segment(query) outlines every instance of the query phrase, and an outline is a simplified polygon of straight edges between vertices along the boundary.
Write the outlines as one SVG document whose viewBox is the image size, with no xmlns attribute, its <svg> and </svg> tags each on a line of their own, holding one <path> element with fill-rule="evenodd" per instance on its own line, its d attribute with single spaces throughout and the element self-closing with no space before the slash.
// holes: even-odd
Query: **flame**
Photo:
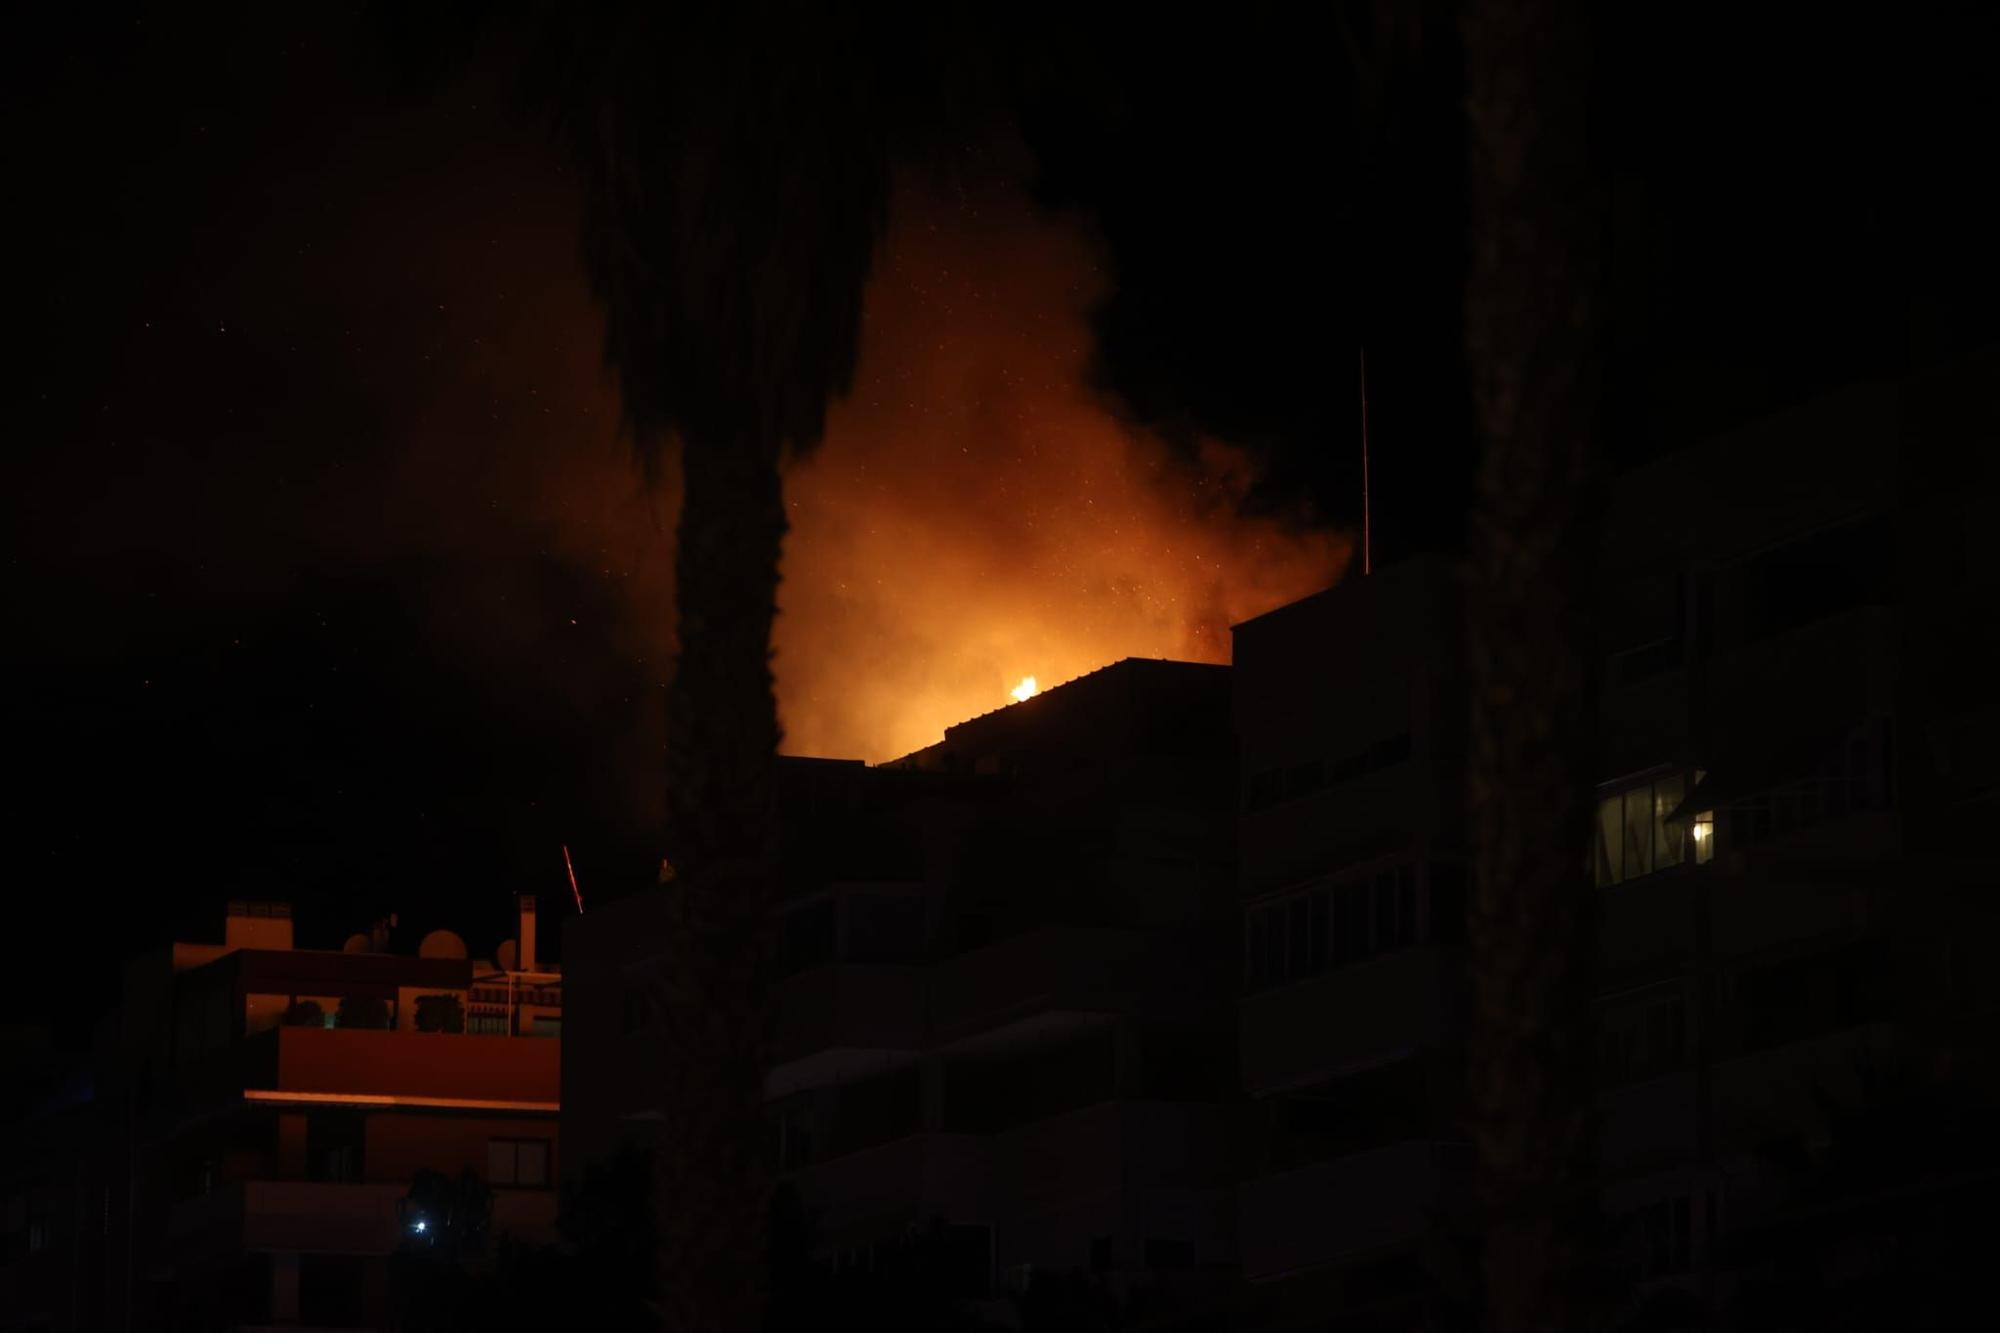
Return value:
<svg viewBox="0 0 2000 1333">
<path fill-rule="evenodd" d="M 1027 675 L 1009 693 L 1016 702 L 1024 702 L 1040 692 L 1037 680 L 1034 675 Z"/>
<path fill-rule="evenodd" d="M 1245 514 L 1241 501 L 1254 476 L 1247 455 L 1219 441 L 1202 441 L 1193 458 L 1175 453 L 1092 382 L 1096 342 L 1089 315 L 1107 292 L 1107 272 L 1093 235 L 1079 222 L 1038 213 L 1018 186 L 998 177 L 942 194 L 910 180 L 899 182 L 887 236 L 865 298 L 862 346 L 851 393 L 831 407 L 824 444 L 787 467 L 789 529 L 774 639 L 776 680 L 787 753 L 885 760 L 937 742 L 948 726 L 991 710 L 996 699 L 1027 697 L 995 664 L 1031 661 L 1052 680 L 1071 680 L 1129 656 L 1228 662 L 1231 625 L 1328 586 L 1342 573 L 1351 545 L 1348 535 Z"/>
</svg>

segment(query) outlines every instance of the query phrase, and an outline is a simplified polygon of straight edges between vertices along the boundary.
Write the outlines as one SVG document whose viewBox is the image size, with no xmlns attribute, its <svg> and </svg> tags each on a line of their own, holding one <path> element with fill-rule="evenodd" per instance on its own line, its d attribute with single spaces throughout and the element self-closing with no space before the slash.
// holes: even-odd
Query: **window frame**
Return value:
<svg viewBox="0 0 2000 1333">
<path fill-rule="evenodd" d="M 487 1182 L 488 1187 L 527 1190 L 549 1190 L 555 1187 L 554 1143 L 552 1139 L 535 1137 L 494 1137 L 487 1140 Z M 523 1181 L 520 1165 L 522 1148 L 538 1149 L 541 1157 L 541 1178 L 539 1182 Z M 502 1180 L 494 1169 L 495 1151 L 503 1148 L 507 1150 L 510 1167 L 508 1178 Z"/>
<path fill-rule="evenodd" d="M 1592 807 L 1593 836 L 1589 867 L 1595 889 L 1604 890 L 1687 871 L 1711 862 L 1715 847 L 1715 810 L 1692 811 L 1676 822 L 1668 817 L 1685 805 L 1707 776 L 1705 769 L 1689 764 L 1664 764 L 1596 786 Z M 1627 873 L 1635 827 L 1644 827 L 1647 831 L 1640 869 Z M 1633 817 L 1635 798 L 1643 795 L 1636 825 Z M 1615 836 L 1608 818 L 1616 816 Z M 1616 862 L 1610 858 L 1615 845 Z M 1672 860 L 1665 859 L 1671 846 Z"/>
<path fill-rule="evenodd" d="M 1445 858 L 1408 855 L 1375 860 L 1246 902 L 1242 912 L 1243 995 L 1255 994 L 1437 941 L 1432 895 L 1437 870 Z M 1305 940 L 1294 939 L 1295 921 L 1304 921 Z"/>
</svg>

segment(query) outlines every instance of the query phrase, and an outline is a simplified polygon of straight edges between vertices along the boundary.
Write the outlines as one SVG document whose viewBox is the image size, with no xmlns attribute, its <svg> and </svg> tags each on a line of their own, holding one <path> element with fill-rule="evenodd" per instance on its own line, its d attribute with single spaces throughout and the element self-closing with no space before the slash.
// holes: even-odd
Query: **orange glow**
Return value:
<svg viewBox="0 0 2000 1333">
<path fill-rule="evenodd" d="M 560 1111 L 560 1102 L 431 1096 L 388 1095 L 336 1092 L 314 1092 L 252 1089 L 243 1091 L 243 1100 L 258 1103 L 350 1107 L 368 1109 L 406 1108 L 452 1110 L 476 1110 L 554 1114 Z"/>
<path fill-rule="evenodd" d="M 1349 536 L 1242 513 L 1240 501 L 1254 474 L 1244 452 L 1214 439 L 1177 452 L 1093 384 L 1091 312 L 1111 289 L 1102 251 L 1084 222 L 1037 213 L 1019 188 L 1000 179 L 939 190 L 903 181 L 867 293 L 860 358 L 851 392 L 831 406 L 824 443 L 786 468 L 789 523 L 773 661 L 786 753 L 887 760 L 937 742 L 948 725 L 1007 706 L 1030 671 L 1044 692 L 1128 656 L 1227 662 L 1230 625 L 1336 582 L 1349 559 Z M 679 464 L 667 458 L 657 489 L 641 481 L 602 354 L 602 316 L 573 260 L 567 220 L 504 218 L 510 226 L 539 228 L 514 243 L 518 272 L 503 293 L 474 266 L 457 285 L 493 308 L 481 318 L 533 311 L 515 340 L 427 373 L 427 388 L 381 512 L 365 520 L 446 556 L 452 577 L 435 585 L 428 630 L 491 661 L 546 660 L 549 641 L 578 643 L 538 687 L 571 706 L 634 720 L 607 732 L 605 763 L 623 776 L 638 823 L 663 818 L 660 747 L 675 625 L 672 558 Z M 596 608 L 522 601 L 521 552 L 538 552 L 602 594 Z M 467 505 L 466 421 L 493 464 L 478 480 L 479 503 Z M 499 225 L 452 198 L 432 205 L 467 234 Z M 516 385 L 509 416 L 492 417 L 495 384 Z M 329 543 L 363 524 L 342 514 Z M 569 198 L 570 184 L 552 175 L 549 198 Z M 461 261 L 424 252 L 406 266 Z M 627 696 L 633 674 L 645 679 L 645 697 Z"/>
<path fill-rule="evenodd" d="M 1025 677 L 1009 692 L 1011 697 L 1017 702 L 1024 702 L 1040 692 L 1036 676 L 1030 675 Z"/>
<path fill-rule="evenodd" d="M 860 362 L 853 393 L 832 408 L 825 443 L 787 472 L 790 520 L 774 662 L 787 752 L 884 760 L 938 741 L 947 726 L 1036 693 L 1039 677 L 1064 682 L 1128 656 L 1227 662 L 1230 625 L 1334 583 L 1352 549 L 1347 535 L 1242 514 L 1240 501 L 1252 477 L 1244 454 L 1218 441 L 1202 441 L 1195 458 L 1181 458 L 1089 383 L 1094 342 L 1088 315 L 1109 289 L 1099 250 L 1083 225 L 1038 214 L 1014 187 L 963 187 L 949 200 L 905 181 L 867 297 Z"/>
</svg>

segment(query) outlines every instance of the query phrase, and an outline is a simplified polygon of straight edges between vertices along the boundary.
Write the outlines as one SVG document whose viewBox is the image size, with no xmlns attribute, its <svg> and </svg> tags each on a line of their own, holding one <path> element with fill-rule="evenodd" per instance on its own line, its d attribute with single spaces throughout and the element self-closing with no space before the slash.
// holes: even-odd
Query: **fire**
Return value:
<svg viewBox="0 0 2000 1333">
<path fill-rule="evenodd" d="M 1334 583 L 1348 560 L 1348 536 L 1242 512 L 1251 467 L 1241 451 L 1207 440 L 1194 458 L 1180 456 L 1093 384 L 1091 311 L 1106 291 L 1105 265 L 1086 227 L 1036 212 L 1018 186 L 990 181 L 945 196 L 904 181 L 866 298 L 861 351 L 851 394 L 832 405 L 824 444 L 787 468 L 789 530 L 774 640 L 776 681 L 787 753 L 885 760 L 939 741 L 946 727 L 1035 693 L 1036 677 L 1012 684 L 993 664 L 1030 661 L 1053 681 L 1073 679 L 1129 656 L 1228 662 L 1231 625 Z"/>
<path fill-rule="evenodd" d="M 1009 693 L 1016 702 L 1024 702 L 1040 692 L 1037 680 L 1034 675 L 1027 675 Z"/>
</svg>

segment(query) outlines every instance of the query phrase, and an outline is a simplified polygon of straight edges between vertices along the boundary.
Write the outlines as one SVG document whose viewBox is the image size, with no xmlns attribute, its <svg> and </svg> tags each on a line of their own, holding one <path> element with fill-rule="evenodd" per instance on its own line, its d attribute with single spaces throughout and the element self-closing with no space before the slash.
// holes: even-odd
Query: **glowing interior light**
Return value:
<svg viewBox="0 0 2000 1333">
<path fill-rule="evenodd" d="M 1030 675 L 1023 678 L 1018 685 L 1009 692 L 1012 698 L 1018 702 L 1023 702 L 1039 693 L 1039 686 L 1035 676 Z"/>
<path fill-rule="evenodd" d="M 412 1230 L 418 1234 L 424 1234 L 427 1230 L 427 1221 L 420 1219 L 412 1224 Z"/>
<path fill-rule="evenodd" d="M 1694 841 L 1694 859 L 1696 864 L 1706 864 L 1711 860 L 1715 851 L 1714 834 L 1714 812 L 1705 812 L 1695 816 L 1691 824 L 1690 831 Z"/>
</svg>

